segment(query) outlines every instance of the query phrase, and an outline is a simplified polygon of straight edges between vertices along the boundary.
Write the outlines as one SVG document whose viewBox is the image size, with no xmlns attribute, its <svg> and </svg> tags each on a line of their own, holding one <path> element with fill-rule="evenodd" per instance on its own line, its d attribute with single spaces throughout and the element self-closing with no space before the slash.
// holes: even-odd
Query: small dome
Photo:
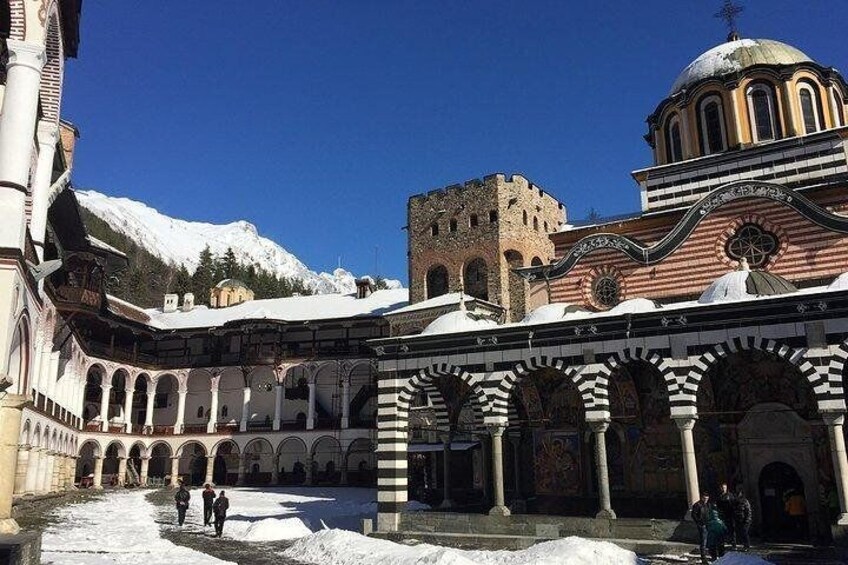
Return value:
<svg viewBox="0 0 848 565">
<path fill-rule="evenodd" d="M 739 270 L 730 272 L 717 279 L 706 289 L 699 299 L 699 303 L 706 304 L 739 300 L 746 300 L 763 296 L 777 295 L 796 292 L 797 288 L 791 283 L 782 277 L 765 271 L 752 271 L 742 268 Z"/>
<path fill-rule="evenodd" d="M 754 66 L 761 65 L 783 66 L 812 61 L 806 54 L 794 47 L 778 41 L 766 39 L 740 39 L 721 44 L 703 53 L 688 65 L 680 74 L 675 81 L 669 94 L 674 94 L 687 87 L 699 81 L 709 78 L 716 78 Z"/>
<path fill-rule="evenodd" d="M 581 317 L 589 312 L 583 308 L 569 303 L 552 303 L 546 305 L 540 306 L 529 313 L 522 319 L 521 323 L 526 324 L 532 324 L 559 321 L 564 319 Z"/>
<path fill-rule="evenodd" d="M 643 298 L 635 298 L 623 301 L 609 310 L 610 313 L 617 314 L 630 314 L 653 311 L 661 308 L 661 305 L 656 302 L 655 301 Z"/>
<path fill-rule="evenodd" d="M 426 335 L 450 333 L 473 331 L 489 327 L 496 327 L 498 324 L 493 320 L 469 312 L 462 309 L 442 315 L 438 317 L 425 328 L 421 335 Z"/>
<path fill-rule="evenodd" d="M 848 290 L 848 271 L 836 277 L 833 282 L 828 285 L 828 290 Z"/>
<path fill-rule="evenodd" d="M 216 284 L 216 288 L 237 288 L 241 287 L 244 288 L 248 288 L 246 284 L 238 279 L 232 278 L 222 280 Z"/>
</svg>

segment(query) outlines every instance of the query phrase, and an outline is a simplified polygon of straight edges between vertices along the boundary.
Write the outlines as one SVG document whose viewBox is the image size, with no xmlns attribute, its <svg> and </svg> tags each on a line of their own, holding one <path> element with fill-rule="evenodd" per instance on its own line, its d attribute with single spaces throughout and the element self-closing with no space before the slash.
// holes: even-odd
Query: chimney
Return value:
<svg viewBox="0 0 848 565">
<path fill-rule="evenodd" d="M 179 296 L 176 294 L 165 294 L 164 296 L 163 313 L 171 313 L 176 311 L 178 303 Z"/>
<path fill-rule="evenodd" d="M 182 310 L 185 312 L 191 311 L 194 307 L 194 297 L 193 293 L 185 293 L 183 297 Z"/>
<path fill-rule="evenodd" d="M 357 289 L 357 299 L 361 299 L 366 298 L 372 294 L 376 290 L 376 286 L 373 279 L 367 276 L 356 280 L 355 282 Z"/>
</svg>

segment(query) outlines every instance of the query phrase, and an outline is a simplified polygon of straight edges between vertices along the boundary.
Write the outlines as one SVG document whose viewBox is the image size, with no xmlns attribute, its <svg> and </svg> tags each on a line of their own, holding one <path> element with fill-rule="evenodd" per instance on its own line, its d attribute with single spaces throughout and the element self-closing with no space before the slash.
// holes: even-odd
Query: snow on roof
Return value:
<svg viewBox="0 0 848 565">
<path fill-rule="evenodd" d="M 150 326 L 161 329 L 177 329 L 221 326 L 234 321 L 252 319 L 265 319 L 277 321 L 300 322 L 347 318 L 380 316 L 408 304 L 408 289 L 377 290 L 366 298 L 357 299 L 355 294 L 327 294 L 258 300 L 251 301 L 224 308 L 212 309 L 200 305 L 187 312 L 179 310 L 165 314 L 160 308 L 144 310 L 151 317 Z"/>
<path fill-rule="evenodd" d="M 725 274 L 714 281 L 702 294 L 697 302 L 704 304 L 741 300 L 766 296 L 779 295 L 798 291 L 793 285 L 781 277 L 764 271 L 751 271 L 743 268 Z"/>
<path fill-rule="evenodd" d="M 485 328 L 496 327 L 499 325 L 494 320 L 476 315 L 463 309 L 451 312 L 438 317 L 425 328 L 421 335 L 428 335 L 472 331 Z"/>
<path fill-rule="evenodd" d="M 610 314 L 630 314 L 654 311 L 662 307 L 658 303 L 652 300 L 643 298 L 635 298 L 623 301 L 610 309 Z"/>
<path fill-rule="evenodd" d="M 126 254 L 122 251 L 108 244 L 89 234 L 87 237 L 89 242 L 93 247 L 101 249 L 126 258 Z"/>
<path fill-rule="evenodd" d="M 243 288 L 247 288 L 246 284 L 240 280 L 235 278 L 227 278 L 222 280 L 216 284 L 216 288 L 237 288 L 241 287 Z"/>
<path fill-rule="evenodd" d="M 848 290 L 848 271 L 836 277 L 827 287 L 828 290 Z"/>
<path fill-rule="evenodd" d="M 812 61 L 808 56 L 796 48 L 778 41 L 766 39 L 741 39 L 723 43 L 703 53 L 690 63 L 680 74 L 675 81 L 669 94 L 674 94 L 686 87 L 706 78 L 718 77 L 756 65 L 786 65 Z"/>
<path fill-rule="evenodd" d="M 581 318 L 591 314 L 588 310 L 572 304 L 559 302 L 561 303 L 553 303 L 541 306 L 533 310 L 524 317 L 521 321 L 522 324 L 533 324 L 550 322 Z"/>
<path fill-rule="evenodd" d="M 398 314 L 453 305 L 459 305 L 461 292 L 454 292 L 445 294 L 420 302 L 403 307 L 392 311 L 391 314 Z M 476 302 L 493 306 L 498 307 L 497 305 L 481 300 L 467 294 L 463 294 L 465 303 Z"/>
</svg>

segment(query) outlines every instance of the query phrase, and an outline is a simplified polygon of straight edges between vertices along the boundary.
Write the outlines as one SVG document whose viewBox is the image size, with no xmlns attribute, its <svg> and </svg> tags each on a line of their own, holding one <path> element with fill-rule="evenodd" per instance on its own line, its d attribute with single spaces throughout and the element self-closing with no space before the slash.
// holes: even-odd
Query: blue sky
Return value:
<svg viewBox="0 0 848 565">
<path fill-rule="evenodd" d="M 606 216 L 638 210 L 638 188 L 628 173 L 651 163 L 644 120 L 661 101 L 679 71 L 698 54 L 724 40 L 726 28 L 712 16 L 721 3 L 713 0 L 588 2 L 540 1 L 306 1 L 237 2 L 212 0 L 143 2 L 88 0 L 84 3 L 80 57 L 67 64 L 63 116 L 77 124 L 82 132 L 75 165 L 74 185 L 141 200 L 172 216 L 219 223 L 245 219 L 317 270 L 333 269 L 338 261 L 354 273 L 376 272 L 384 276 L 406 280 L 406 201 L 409 195 L 497 172 L 520 172 L 564 201 L 571 219 L 582 219 L 591 207 Z M 822 64 L 848 69 L 848 45 L 844 40 L 848 3 L 822 1 L 748 0 L 739 26 L 744 37 L 771 37 L 794 45 Z"/>
</svg>

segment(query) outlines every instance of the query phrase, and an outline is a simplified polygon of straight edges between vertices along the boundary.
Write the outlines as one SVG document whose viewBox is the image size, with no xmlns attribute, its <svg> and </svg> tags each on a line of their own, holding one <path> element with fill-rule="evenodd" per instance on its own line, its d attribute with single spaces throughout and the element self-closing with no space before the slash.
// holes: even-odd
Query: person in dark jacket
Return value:
<svg viewBox="0 0 848 565">
<path fill-rule="evenodd" d="M 229 506 L 229 500 L 225 495 L 225 491 L 221 491 L 218 498 L 214 502 L 213 507 L 215 531 L 215 537 L 221 537 L 224 524 Z"/>
<path fill-rule="evenodd" d="M 709 493 L 705 491 L 701 493 L 701 499 L 695 502 L 691 509 L 691 517 L 698 529 L 699 537 L 699 545 L 701 560 L 704 564 L 708 563 L 707 558 L 707 524 L 711 507 L 709 503 Z"/>
<path fill-rule="evenodd" d="M 204 489 L 202 493 L 204 514 L 204 526 L 210 525 L 212 521 L 213 508 L 213 504 L 215 500 L 215 492 L 208 483 L 204 485 Z"/>
<path fill-rule="evenodd" d="M 714 560 L 724 555 L 725 551 L 725 540 L 727 528 L 717 509 L 711 507 L 708 513 L 708 518 L 706 526 L 707 534 L 707 545 L 709 549 L 711 558 Z"/>
<path fill-rule="evenodd" d="M 740 490 L 736 498 L 736 502 L 734 508 L 734 529 L 736 536 L 736 540 L 743 545 L 743 549 L 747 552 L 750 548 L 750 543 L 749 532 L 752 521 L 752 508 L 750 503 L 743 492 Z"/>
<path fill-rule="evenodd" d="M 733 550 L 736 550 L 736 537 L 734 529 L 734 520 L 735 496 L 730 492 L 726 483 L 721 483 L 719 495 L 715 505 L 718 511 L 719 517 L 726 527 L 726 540 L 730 542 Z"/>
<path fill-rule="evenodd" d="M 190 499 L 190 494 L 181 481 L 179 488 L 174 497 L 176 503 L 176 507 L 178 515 L 178 523 L 181 527 L 184 524 L 186 512 L 188 508 Z"/>
</svg>

